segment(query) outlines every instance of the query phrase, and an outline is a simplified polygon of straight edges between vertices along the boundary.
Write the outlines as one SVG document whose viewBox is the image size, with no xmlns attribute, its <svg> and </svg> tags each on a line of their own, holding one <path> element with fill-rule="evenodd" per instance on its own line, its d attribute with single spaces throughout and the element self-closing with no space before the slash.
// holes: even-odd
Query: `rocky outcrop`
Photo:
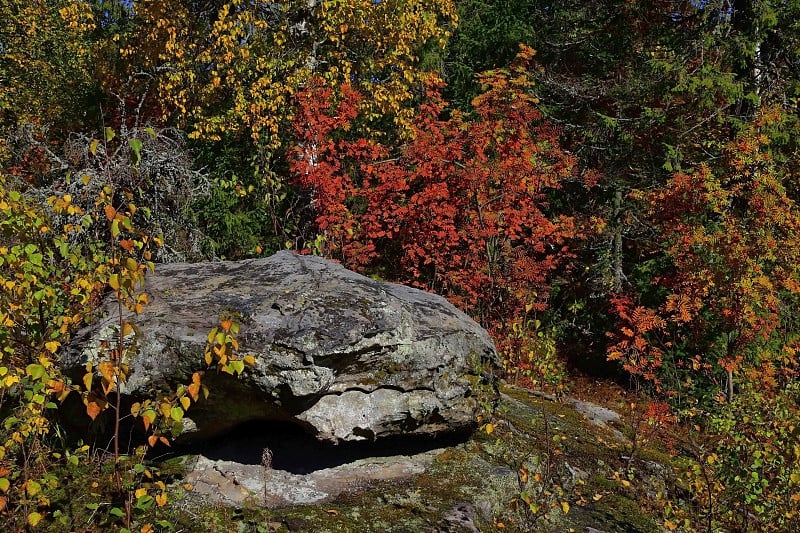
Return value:
<svg viewBox="0 0 800 533">
<path fill-rule="evenodd" d="M 238 337 L 241 353 L 255 355 L 255 364 L 239 378 L 208 371 L 203 379 L 212 395 L 188 411 L 198 437 L 210 436 L 250 420 L 289 420 L 301 425 L 319 439 L 334 442 L 372 440 L 389 435 L 414 434 L 432 435 L 460 431 L 473 426 L 477 402 L 472 390 L 481 368 L 496 365 L 497 355 L 487 332 L 441 297 L 408 287 L 375 281 L 320 258 L 281 252 L 269 258 L 232 262 L 158 265 L 155 272 L 148 275 L 144 289 L 150 301 L 141 315 L 131 318 L 137 326 L 134 355 L 127 362 L 132 372 L 122 391 L 127 395 L 140 398 L 187 381 L 193 372 L 204 368 L 203 353 L 208 331 L 218 323 L 221 316 L 233 314 L 241 327 Z M 79 372 L 89 360 L 95 359 L 102 339 L 113 337 L 115 319 L 111 317 L 84 331 L 64 362 Z M 109 314 L 116 307 L 109 301 Z"/>
</svg>

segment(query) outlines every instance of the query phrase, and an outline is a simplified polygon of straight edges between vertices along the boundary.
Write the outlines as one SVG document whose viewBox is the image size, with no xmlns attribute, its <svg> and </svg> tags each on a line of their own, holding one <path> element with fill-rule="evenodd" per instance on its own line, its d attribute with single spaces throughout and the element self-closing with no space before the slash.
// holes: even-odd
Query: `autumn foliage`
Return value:
<svg viewBox="0 0 800 533">
<path fill-rule="evenodd" d="M 73 390 L 91 419 L 131 417 L 147 432 L 148 444 L 163 443 L 204 391 L 199 373 L 177 390 L 123 407 L 116 391 L 126 378 L 121 337 L 106 343 L 104 357 L 73 384 L 60 372 L 60 354 L 108 293 L 137 311 L 147 302 L 138 289 L 145 271 L 161 260 L 243 259 L 287 248 L 323 255 L 367 274 L 441 293 L 488 328 L 502 352 L 507 378 L 517 384 L 558 388 L 571 364 L 587 363 L 646 395 L 658 409 L 640 420 L 677 422 L 693 433 L 692 466 L 685 477 L 696 512 L 682 515 L 682 529 L 777 530 L 799 517 L 800 451 L 796 446 L 800 289 L 800 157 L 799 0 L 715 2 L 573 2 L 218 0 L 5 1 L 0 3 L 0 359 L 0 514 L 20 530 L 51 521 L 48 499 L 59 486 L 52 472 L 56 406 Z M 205 362 L 235 376 L 254 361 L 237 353 L 236 324 L 225 316 L 208 338 Z M 164 506 L 166 487 L 127 489 L 127 508 L 112 506 L 106 526 L 136 523 L 136 499 L 143 526 L 154 518 L 147 505 Z M 88 446 L 58 452 L 58 465 L 68 468 L 86 458 Z M 118 332 L 134 335 L 135 324 L 121 321 Z M 680 511 L 663 523 L 678 529 Z"/>
<path fill-rule="evenodd" d="M 781 114 L 768 109 L 761 114 L 754 126 L 745 130 L 724 147 L 724 163 L 718 170 L 704 165 L 689 173 L 676 173 L 664 189 L 641 196 L 650 205 L 650 215 L 663 236 L 664 250 L 671 268 L 653 281 L 663 292 L 657 309 L 634 304 L 630 297 L 621 295 L 612 300 L 613 312 L 620 320 L 620 328 L 614 335 L 608 358 L 622 361 L 626 370 L 662 387 L 667 375 L 672 375 L 666 389 L 674 394 L 683 389 L 690 374 L 715 384 L 713 389 L 731 399 L 737 383 L 758 381 L 766 391 L 777 391 L 797 374 L 797 338 L 792 328 L 792 310 L 798 301 L 800 210 L 784 184 L 787 168 L 772 159 L 768 137 L 758 131 L 781 121 Z"/>
<path fill-rule="evenodd" d="M 290 167 L 298 183 L 308 192 L 320 236 L 319 251 L 356 268 L 380 272 L 384 276 L 440 292 L 493 328 L 546 309 L 553 271 L 568 266 L 570 255 L 568 244 L 581 233 L 574 218 L 553 209 L 549 200 L 565 181 L 574 179 L 574 158 L 558 147 L 558 130 L 541 117 L 528 72 L 534 51 L 524 48 L 512 69 L 489 72 L 480 79 L 485 91 L 473 101 L 474 111 L 470 115 L 449 108 L 440 95 L 441 83 L 430 82 L 412 127 L 411 139 L 400 146 L 387 146 L 377 140 L 349 134 L 360 117 L 358 104 L 365 96 L 347 84 L 336 93 L 328 87 L 312 85 L 297 96 L 298 110 L 294 119 L 295 143 Z"/>
</svg>

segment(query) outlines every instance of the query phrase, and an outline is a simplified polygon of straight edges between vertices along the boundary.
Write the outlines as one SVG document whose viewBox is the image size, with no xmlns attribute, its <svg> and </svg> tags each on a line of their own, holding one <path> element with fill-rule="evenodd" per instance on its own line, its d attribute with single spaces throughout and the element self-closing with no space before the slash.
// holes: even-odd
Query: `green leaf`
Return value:
<svg viewBox="0 0 800 533">
<path fill-rule="evenodd" d="M 238 375 L 242 373 L 245 367 L 244 361 L 238 359 L 232 361 L 227 365 L 233 374 Z"/>
<path fill-rule="evenodd" d="M 142 140 L 135 138 L 129 140 L 130 147 L 133 154 L 133 161 L 134 165 L 138 165 L 141 161 L 141 156 Z"/>
<path fill-rule="evenodd" d="M 170 412 L 171 418 L 177 422 L 182 420 L 184 414 L 184 410 L 180 407 L 176 406 L 174 408 L 173 406 Z"/>
<path fill-rule="evenodd" d="M 3 493 L 7 492 L 10 486 L 10 481 L 8 478 L 4 477 L 0 479 L 0 491 L 5 492 Z"/>
<path fill-rule="evenodd" d="M 29 364 L 26 368 L 26 374 L 34 379 L 39 379 L 45 374 L 46 370 L 41 364 Z"/>
<path fill-rule="evenodd" d="M 109 513 L 113 516 L 121 518 L 121 517 L 125 516 L 125 514 L 123 510 L 117 507 L 114 507 L 110 509 Z"/>
<path fill-rule="evenodd" d="M 116 135 L 113 129 L 109 127 L 105 127 L 105 139 L 107 142 L 112 140 L 114 139 Z"/>
</svg>

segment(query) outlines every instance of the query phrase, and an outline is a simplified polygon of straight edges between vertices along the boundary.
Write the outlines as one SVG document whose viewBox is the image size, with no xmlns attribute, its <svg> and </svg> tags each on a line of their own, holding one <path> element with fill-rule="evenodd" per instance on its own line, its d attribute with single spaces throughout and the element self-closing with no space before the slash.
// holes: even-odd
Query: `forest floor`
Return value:
<svg viewBox="0 0 800 533">
<path fill-rule="evenodd" d="M 491 417 L 483 419 L 483 429 L 455 441 L 430 444 L 426 450 L 419 442 L 405 448 L 395 443 L 374 458 L 370 451 L 341 450 L 350 457 L 330 463 L 331 450 L 305 448 L 293 440 L 284 449 L 302 449 L 309 462 L 304 473 L 297 460 L 274 464 L 271 472 L 264 472 L 254 459 L 240 463 L 217 448 L 180 458 L 189 470 L 190 490 L 185 489 L 187 477 L 177 484 L 174 525 L 187 531 L 201 519 L 208 531 L 431 532 L 520 531 L 651 533 L 665 530 L 659 517 L 667 494 L 674 494 L 673 455 L 633 411 L 627 392 L 613 384 L 583 381 L 572 386 L 573 396 L 558 400 L 548 395 L 504 384 Z M 218 445 L 230 449 L 236 443 L 229 441 Z"/>
</svg>

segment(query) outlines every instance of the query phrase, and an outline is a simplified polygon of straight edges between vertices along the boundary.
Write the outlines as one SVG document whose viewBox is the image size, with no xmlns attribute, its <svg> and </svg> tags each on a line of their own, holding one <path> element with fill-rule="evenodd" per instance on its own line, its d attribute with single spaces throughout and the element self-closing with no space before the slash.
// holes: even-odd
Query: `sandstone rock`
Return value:
<svg viewBox="0 0 800 533">
<path fill-rule="evenodd" d="M 254 355 L 257 362 L 238 379 L 218 372 L 207 372 L 203 378 L 212 395 L 188 411 L 198 438 L 217 434 L 248 420 L 286 420 L 298 423 L 321 440 L 336 442 L 364 440 L 399 434 L 433 435 L 472 428 L 477 404 L 472 388 L 482 367 L 497 365 L 497 354 L 488 333 L 441 297 L 408 287 L 375 281 L 320 258 L 281 252 L 269 258 L 232 262 L 158 265 L 155 273 L 148 274 L 144 289 L 151 300 L 139 317 L 127 317 L 137 324 L 134 355 L 127 362 L 132 372 L 122 391 L 135 399 L 187 382 L 193 371 L 204 369 L 203 352 L 208 331 L 218 323 L 221 315 L 234 314 L 241 327 L 239 334 L 240 352 Z M 114 337 L 113 302 L 108 302 L 108 317 L 83 331 L 64 360 L 79 375 L 88 360 L 96 360 L 101 340 Z"/>
</svg>

